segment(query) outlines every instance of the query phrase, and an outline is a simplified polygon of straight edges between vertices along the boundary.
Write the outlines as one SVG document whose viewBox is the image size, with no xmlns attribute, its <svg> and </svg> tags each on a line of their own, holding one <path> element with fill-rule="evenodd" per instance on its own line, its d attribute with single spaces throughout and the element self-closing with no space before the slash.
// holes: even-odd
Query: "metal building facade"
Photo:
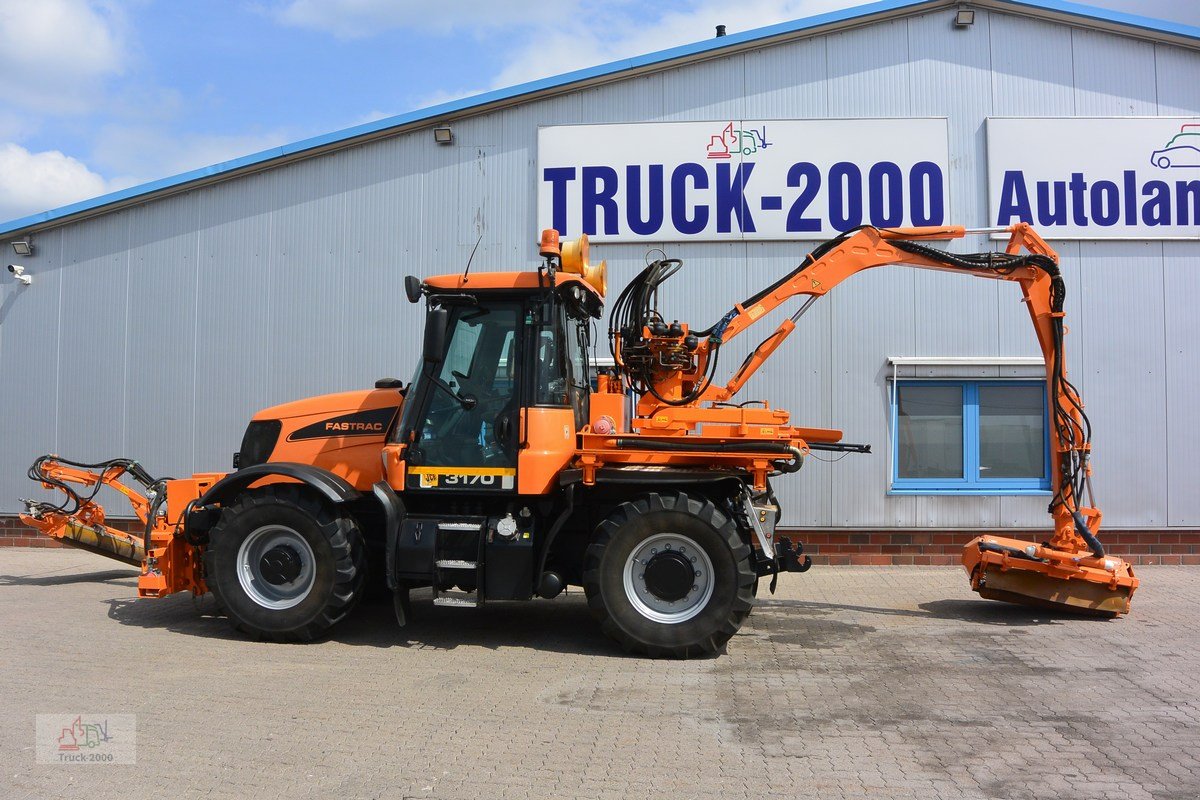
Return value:
<svg viewBox="0 0 1200 800">
<path fill-rule="evenodd" d="M 24 469 L 46 451 L 86 460 L 129 455 L 160 475 L 225 470 L 253 411 L 298 397 L 367 386 L 379 376 L 410 377 L 418 355 L 423 314 L 404 300 L 403 277 L 459 271 L 481 235 L 473 270 L 528 268 L 535 263 L 537 128 L 543 125 L 641 121 L 938 116 L 949 124 L 951 222 L 987 224 L 984 122 L 988 116 L 1200 115 L 1200 50 L 998 10 L 980 9 L 971 28 L 955 29 L 945 6 L 733 52 L 453 119 L 454 145 L 437 146 L 426 127 L 275 165 L 84 219 L 34 230 L 33 287 L 4 284 L 0 311 L 0 514 L 15 513 L 29 488 Z M 889 496 L 889 356 L 1017 356 L 1038 354 L 1026 313 L 1013 286 L 897 267 L 865 273 L 816 304 L 792 339 L 742 393 L 792 410 L 794 423 L 842 428 L 848 440 L 875 444 L 877 454 L 809 464 L 779 485 L 789 527 L 902 528 L 1045 527 L 1046 497 Z M 1055 242 L 1068 279 L 1069 361 L 1095 424 L 1096 488 L 1109 528 L 1200 527 L 1200 469 L 1190 455 L 1200 448 L 1200 429 L 1190 409 L 1200 389 L 1200 320 L 1190 308 L 1200 302 L 1197 241 Z M 799 262 L 812 243 L 662 243 L 658 246 L 688 263 L 665 298 L 666 313 L 704 326 Z M 596 245 L 594 258 L 607 258 L 616 290 L 645 263 L 646 244 Z M 753 342 L 739 343 L 725 363 L 735 365 Z M 973 250 L 991 245 L 979 239 L 959 244 Z M 597 353 L 608 355 L 601 325 Z"/>
</svg>

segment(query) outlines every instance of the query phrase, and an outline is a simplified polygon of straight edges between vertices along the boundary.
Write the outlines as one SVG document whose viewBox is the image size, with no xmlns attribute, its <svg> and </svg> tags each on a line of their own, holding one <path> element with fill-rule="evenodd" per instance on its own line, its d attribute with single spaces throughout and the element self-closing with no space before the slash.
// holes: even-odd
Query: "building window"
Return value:
<svg viewBox="0 0 1200 800">
<path fill-rule="evenodd" d="M 1050 457 L 1044 381 L 948 381 L 898 380 L 894 386 L 892 409 L 893 492 L 916 494 L 966 493 L 971 494 L 1022 494 L 1046 492 L 1050 489 Z"/>
</svg>

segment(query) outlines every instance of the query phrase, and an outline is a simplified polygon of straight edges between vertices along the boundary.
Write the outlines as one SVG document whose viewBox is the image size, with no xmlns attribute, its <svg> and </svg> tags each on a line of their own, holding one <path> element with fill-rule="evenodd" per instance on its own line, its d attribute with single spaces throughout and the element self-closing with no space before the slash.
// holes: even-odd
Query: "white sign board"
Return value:
<svg viewBox="0 0 1200 800">
<path fill-rule="evenodd" d="M 1005 226 L 1024 220 L 1034 225 L 1043 237 L 1062 239 L 1156 239 L 1200 237 L 1200 118 L 1120 118 L 991 118 L 987 119 L 989 224 Z"/>
<path fill-rule="evenodd" d="M 946 119 L 735 120 L 542 127 L 538 134 L 538 227 L 554 227 L 567 238 L 586 232 L 592 240 L 605 242 L 823 239 L 865 223 L 883 227 L 944 224 L 949 221 L 947 192 L 948 152 Z"/>
</svg>

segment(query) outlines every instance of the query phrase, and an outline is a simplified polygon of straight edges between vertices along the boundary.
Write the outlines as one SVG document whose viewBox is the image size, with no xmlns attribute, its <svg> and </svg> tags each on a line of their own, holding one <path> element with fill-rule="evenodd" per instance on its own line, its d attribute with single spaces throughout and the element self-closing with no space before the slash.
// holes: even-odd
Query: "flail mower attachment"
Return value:
<svg viewBox="0 0 1200 800">
<path fill-rule="evenodd" d="M 1018 540 L 985 536 L 972 540 L 963 551 L 963 562 L 974 590 L 986 598 L 1077 613 L 1107 616 L 1129 613 L 1131 596 L 1139 583 L 1127 562 L 1107 555 L 1098 537 L 1101 517 L 1092 493 L 1090 456 L 1092 428 L 1078 391 L 1068 378 L 1064 345 L 1066 333 L 1064 305 L 1066 289 L 1055 252 L 1025 222 L 1004 230 L 1011 234 L 1004 253 L 955 254 L 938 250 L 917 241 L 896 240 L 896 248 L 928 265 L 1018 282 L 1044 357 L 1049 418 L 1052 436 L 1050 473 L 1053 495 L 1047 510 L 1054 519 L 1054 534 L 1041 545 Z M 978 232 L 1001 232 L 994 228 Z"/>
<path fill-rule="evenodd" d="M 75 462 L 52 454 L 37 459 L 29 469 L 29 477 L 45 488 L 61 492 L 65 497 L 61 504 L 25 498 L 26 512 L 20 515 L 22 522 L 66 544 L 141 568 L 138 586 L 139 597 L 161 597 L 184 589 L 202 595 L 206 590 L 200 574 L 195 548 L 180 535 L 181 519 L 190 501 L 216 480 L 216 475 L 201 474 L 185 480 L 159 479 L 152 476 L 135 460 L 120 458 L 97 463 Z M 108 523 L 104 509 L 97 501 L 97 495 L 104 486 L 119 493 L 127 499 L 140 529 L 130 533 Z M 144 490 L 145 494 L 122 483 L 126 477 Z M 172 503 L 168 503 L 167 487 L 175 487 Z"/>
<path fill-rule="evenodd" d="M 963 550 L 963 564 L 970 577 L 972 589 L 985 598 L 1067 612 L 1112 617 L 1130 612 L 1130 599 L 1138 585 L 1131 566 L 1120 558 L 1095 556 L 1091 551 L 1068 551 L 1015 539 L 981 536 L 971 541 Z"/>
</svg>

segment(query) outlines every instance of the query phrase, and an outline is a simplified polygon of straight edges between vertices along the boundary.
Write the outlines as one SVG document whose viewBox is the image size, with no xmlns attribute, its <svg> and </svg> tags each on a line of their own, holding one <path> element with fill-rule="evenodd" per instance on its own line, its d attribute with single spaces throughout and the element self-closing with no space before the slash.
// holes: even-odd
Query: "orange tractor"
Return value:
<svg viewBox="0 0 1200 800">
<path fill-rule="evenodd" d="M 410 616 L 409 590 L 428 586 L 438 606 L 555 597 L 568 585 L 581 585 L 602 630 L 630 651 L 683 657 L 716 651 L 736 632 L 754 605 L 759 579 L 810 568 L 802 546 L 775 534 L 780 512 L 770 478 L 797 471 L 811 450 L 869 452 L 869 447 L 843 443 L 841 431 L 791 425 L 787 411 L 733 399 L 817 299 L 854 274 L 881 265 L 904 265 L 1014 282 L 1024 296 L 1046 363 L 1046 398 L 1052 436 L 1052 532 L 1042 545 L 984 535 L 967 544 L 962 557 L 973 588 L 985 597 L 1113 616 L 1126 612 L 1138 581 L 1125 561 L 1106 555 L 1097 537 L 1101 516 L 1090 497 L 1090 429 L 1078 394 L 1067 378 L 1064 355 L 1063 284 L 1054 252 L 1028 225 L 1009 227 L 1005 251 L 953 255 L 925 243 L 975 233 L 960 227 L 852 230 L 816 247 L 798 267 L 701 330 L 661 317 L 657 291 L 682 265 L 678 259 L 655 260 L 623 290 L 611 308 L 609 335 L 615 367 L 592 380 L 589 363 L 591 320 L 600 317 L 606 292 L 606 264 L 590 265 L 586 238 L 562 243 L 553 229 L 543 233 L 537 270 L 405 279 L 409 301 L 427 303 L 422 359 L 411 384 L 381 379 L 373 389 L 318 397 L 261 410 L 248 425 L 231 472 L 158 480 L 130 459 L 86 465 L 47 455 L 33 464 L 30 478 L 67 494 L 61 505 L 30 499 L 24 522 L 66 542 L 140 565 L 140 596 L 212 592 L 237 628 L 255 637 L 301 641 L 319 636 L 353 609 L 369 579 L 390 587 L 401 625 Z M 756 347 L 726 383 L 715 380 L 721 348 L 774 309 L 802 295 L 805 302 Z M 108 524 L 95 496 L 103 485 L 125 493 L 144 528 L 131 535 Z"/>
</svg>

